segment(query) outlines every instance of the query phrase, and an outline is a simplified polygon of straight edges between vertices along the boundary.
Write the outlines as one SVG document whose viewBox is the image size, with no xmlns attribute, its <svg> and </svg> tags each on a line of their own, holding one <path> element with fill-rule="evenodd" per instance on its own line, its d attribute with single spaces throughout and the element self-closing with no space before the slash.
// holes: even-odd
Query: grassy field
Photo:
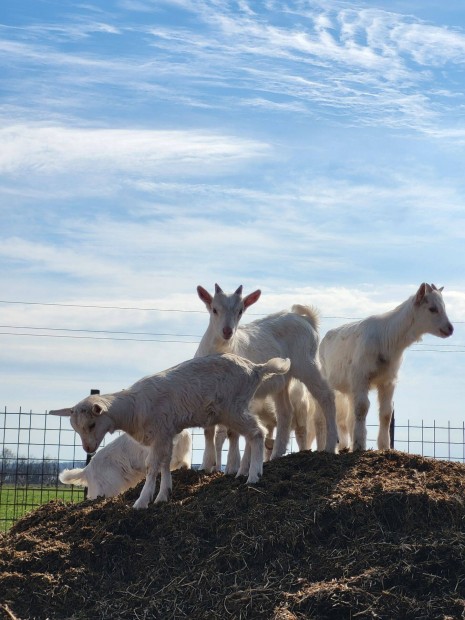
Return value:
<svg viewBox="0 0 465 620">
<path fill-rule="evenodd" d="M 54 499 L 60 499 L 66 502 L 78 502 L 84 500 L 84 490 L 65 486 L 55 487 L 16 487 L 12 485 L 2 485 L 0 488 L 0 531 L 7 531 L 13 524 L 18 519 L 38 506 L 48 502 Z"/>
</svg>

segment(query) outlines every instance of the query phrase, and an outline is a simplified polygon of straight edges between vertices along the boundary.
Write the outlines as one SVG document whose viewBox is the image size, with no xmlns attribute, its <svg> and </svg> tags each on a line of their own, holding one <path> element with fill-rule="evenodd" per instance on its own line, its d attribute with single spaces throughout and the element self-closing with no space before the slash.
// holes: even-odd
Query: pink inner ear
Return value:
<svg viewBox="0 0 465 620">
<path fill-rule="evenodd" d="M 207 305 L 210 306 L 213 298 L 212 297 L 208 291 L 201 286 L 197 286 L 197 290 L 199 298 Z"/>
<path fill-rule="evenodd" d="M 248 295 L 243 299 L 244 307 L 245 309 L 257 302 L 261 295 L 261 291 L 259 289 Z"/>
</svg>

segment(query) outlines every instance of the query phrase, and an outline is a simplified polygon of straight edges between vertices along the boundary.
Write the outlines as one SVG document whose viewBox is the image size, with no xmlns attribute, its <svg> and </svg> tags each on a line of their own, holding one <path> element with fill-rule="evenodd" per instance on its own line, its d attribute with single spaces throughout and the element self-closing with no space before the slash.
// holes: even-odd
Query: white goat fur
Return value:
<svg viewBox="0 0 465 620">
<path fill-rule="evenodd" d="M 248 475 L 247 483 L 252 484 L 258 482 L 263 470 L 264 431 L 255 417 L 248 410 L 249 403 L 262 381 L 271 383 L 289 370 L 291 361 L 283 359 L 271 359 L 263 364 L 255 364 L 236 355 L 226 354 L 207 356 L 186 361 L 172 368 L 142 379 L 126 390 L 106 395 L 90 395 L 72 408 L 50 411 L 52 415 L 70 416 L 71 425 L 80 436 L 84 450 L 90 454 L 96 451 L 106 433 L 123 430 L 140 443 L 150 448 L 146 462 L 147 472 L 144 486 L 133 508 L 146 508 L 154 496 L 157 473 L 161 472 L 160 488 L 155 502 L 167 501 L 172 488 L 170 465 L 174 436 L 186 428 L 212 426 L 221 423 L 246 437 L 248 453 L 237 475 Z"/>
<path fill-rule="evenodd" d="M 278 412 L 276 430 L 276 437 L 271 455 L 272 459 L 282 456 L 286 450 L 290 435 L 292 415 L 292 407 L 289 396 L 289 383 L 292 377 L 303 383 L 318 403 L 325 417 L 326 427 L 326 452 L 336 452 L 337 433 L 334 395 L 320 371 L 317 359 L 318 341 L 318 315 L 314 308 L 295 304 L 290 311 L 282 311 L 244 325 L 238 325 L 245 310 L 259 299 L 261 292 L 257 290 L 242 298 L 242 285 L 232 294 L 225 294 L 216 283 L 214 297 L 201 286 L 196 287 L 199 297 L 205 304 L 210 316 L 209 324 L 196 353 L 196 357 L 216 353 L 232 352 L 255 362 L 262 362 L 271 357 L 285 357 L 291 359 L 291 368 L 288 375 L 282 378 L 281 382 L 267 383 L 257 393 L 257 399 L 272 395 L 276 402 Z M 205 470 L 210 471 L 215 468 L 216 456 L 214 437 L 214 428 L 205 430 L 205 451 L 202 466 Z M 225 473 L 233 472 L 237 467 L 237 451 L 229 450 Z"/>
<path fill-rule="evenodd" d="M 59 478 L 62 483 L 83 486 L 88 488 L 87 499 L 95 499 L 100 496 L 107 497 L 112 497 L 119 494 L 136 485 L 146 476 L 146 459 L 150 450 L 145 446 L 140 444 L 127 434 L 123 433 L 116 439 L 97 451 L 85 468 L 65 469 L 60 473 Z M 173 451 L 170 464 L 171 471 L 181 468 L 191 468 L 192 442 L 191 432 L 187 428 L 173 438 Z"/>
<path fill-rule="evenodd" d="M 442 288 L 438 289 L 433 285 L 422 283 L 415 294 L 392 310 L 383 314 L 371 316 L 363 320 L 343 325 L 329 331 L 321 341 L 319 352 L 323 372 L 332 388 L 349 396 L 351 414 L 346 422 L 353 450 L 366 450 L 366 419 L 370 403 L 368 395 L 370 389 L 377 388 L 379 407 L 378 449 L 388 449 L 390 445 L 389 427 L 392 415 L 392 403 L 395 386 L 404 350 L 427 333 L 443 338 L 449 337 L 453 332 L 453 327 L 447 316 L 442 296 Z"/>
<path fill-rule="evenodd" d="M 292 379 L 289 388 L 289 396 L 292 408 L 291 428 L 294 432 L 299 450 L 305 450 L 310 449 L 316 436 L 315 423 L 316 403 L 304 385 L 299 381 Z M 274 445 L 274 434 L 277 424 L 276 404 L 270 395 L 262 399 L 256 397 L 251 401 L 250 411 L 257 416 L 266 430 L 264 460 L 269 462 Z M 216 428 L 215 440 L 216 458 L 216 470 L 221 472 L 222 460 L 222 453 L 224 442 L 228 437 L 229 443 L 228 458 L 229 462 L 240 463 L 240 454 L 238 438 L 235 433 L 231 433 L 226 427 L 219 424 Z M 227 465 L 224 473 L 234 473 Z M 325 438 L 325 428 L 323 428 L 322 437 Z"/>
</svg>

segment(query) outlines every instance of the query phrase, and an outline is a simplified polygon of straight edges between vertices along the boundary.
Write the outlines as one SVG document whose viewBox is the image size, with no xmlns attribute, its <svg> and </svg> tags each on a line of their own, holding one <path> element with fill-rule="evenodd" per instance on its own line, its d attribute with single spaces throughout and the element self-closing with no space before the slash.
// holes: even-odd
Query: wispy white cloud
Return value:
<svg viewBox="0 0 465 620">
<path fill-rule="evenodd" d="M 58 40 L 63 39 L 69 41 L 91 37 L 92 35 L 105 34 L 117 35 L 123 33 L 120 28 L 108 23 L 88 20 L 84 21 L 80 18 L 77 22 L 73 23 L 69 21 L 67 23 L 59 24 L 42 22 L 38 24 L 30 25 L 25 28 L 17 27 L 15 29 L 20 37 L 27 35 L 27 39 L 33 38 L 47 39 L 50 43 L 54 40 Z"/>
<path fill-rule="evenodd" d="M 146 90 L 157 101 L 170 100 L 181 106 L 199 106 L 221 110 L 231 106 L 260 105 L 276 112 L 306 114 L 316 106 L 329 115 L 351 110 L 353 124 L 376 124 L 381 121 L 391 126 L 406 127 L 434 135 L 433 128 L 450 124 L 436 104 L 438 80 L 433 83 L 431 71 L 441 69 L 442 96 L 464 97 L 449 75 L 452 66 L 462 64 L 465 36 L 462 32 L 424 23 L 415 18 L 377 9 L 352 8 L 333 2 L 323 8 L 315 4 L 285 3 L 255 12 L 245 5 L 239 10 L 228 3 L 204 1 L 189 6 L 190 19 L 177 26 L 132 24 L 130 18 L 125 25 L 93 21 L 36 27 L 37 42 L 33 45 L 11 40 L 3 41 L 3 51 L 8 60 L 36 62 L 54 72 L 54 77 L 71 89 L 73 83 L 82 85 L 115 84 L 141 94 Z M 118 58 L 99 57 L 97 53 L 62 53 L 46 35 L 47 27 L 72 41 L 75 36 L 98 36 L 100 32 L 117 33 L 124 38 L 142 35 L 137 59 L 123 54 Z M 283 24 L 278 18 L 291 14 L 298 16 L 299 23 Z M 192 28 L 192 10 L 200 27 Z M 248 97 L 237 94 L 237 89 L 248 89 Z M 188 10 L 183 2 L 176 3 L 178 10 Z M 275 97 L 288 97 L 288 101 L 279 101 Z M 42 41 L 39 35 L 40 28 L 44 28 Z M 147 2 L 146 7 L 154 9 L 154 5 Z"/>
<path fill-rule="evenodd" d="M 0 253 L 4 258 L 17 263 L 22 263 L 25 267 L 24 272 L 32 276 L 36 274 L 60 274 L 65 277 L 78 278 L 83 281 L 87 279 L 102 282 L 110 277 L 115 278 L 118 271 L 122 279 L 126 279 L 130 272 L 125 272 L 124 261 L 117 265 L 111 264 L 109 255 L 101 256 L 98 252 L 94 253 L 90 252 L 88 247 L 80 239 L 76 241 L 74 248 L 67 248 L 65 243 L 59 248 L 50 243 L 29 241 L 15 237 L 3 239 Z"/>
<path fill-rule="evenodd" d="M 0 172 L 4 174 L 28 174 L 32 173 L 51 174 L 66 172 L 81 172 L 85 169 L 95 172 L 100 169 L 116 173 L 123 170 L 130 174 L 136 173 L 141 176 L 160 173 L 173 175 L 210 174 L 223 168 L 243 163 L 251 159 L 261 158 L 269 154 L 271 148 L 262 142 L 225 135 L 196 131 L 160 131 L 120 129 L 85 129 L 65 127 L 29 126 L 22 125 L 0 129 L 0 139 L 2 146 L 0 157 Z"/>
<path fill-rule="evenodd" d="M 72 208 L 54 208 L 39 217 L 32 211 L 20 234 L 8 235 L 9 225 L 5 226 L 0 252 L 3 264 L 19 266 L 23 278 L 31 281 L 31 288 L 58 276 L 66 279 L 59 289 L 63 295 L 71 295 L 77 283 L 84 284 L 88 296 L 97 296 L 102 286 L 111 298 L 124 295 L 139 297 L 148 280 L 169 291 L 171 278 L 176 273 L 176 289 L 191 288 L 191 273 L 214 279 L 216 273 L 227 279 L 252 269 L 269 287 L 288 280 L 291 265 L 290 285 L 296 281 L 325 282 L 326 286 L 338 281 L 369 281 L 379 273 L 404 264 L 404 272 L 444 276 L 445 255 L 438 264 L 437 251 L 443 245 L 459 248 L 463 242 L 463 213 L 460 196 L 447 188 L 399 177 L 396 183 L 350 183 L 327 178 L 254 190 L 219 184 L 141 181 L 134 183 L 140 196 L 132 195 L 130 205 L 123 209 L 82 209 L 80 214 L 73 214 Z M 35 239 L 39 230 L 43 240 Z M 59 231 L 58 245 L 55 230 Z"/>
<path fill-rule="evenodd" d="M 262 288 L 264 296 L 246 319 L 300 302 L 316 304 L 325 316 L 322 331 L 343 320 L 389 309 L 412 293 L 424 278 L 444 285 L 451 318 L 463 317 L 465 306 L 460 260 L 464 232 L 462 151 L 464 94 L 462 87 L 464 31 L 415 18 L 415 3 L 393 3 L 397 7 L 410 7 L 410 15 L 362 2 L 274 0 L 263 2 L 126 0 L 115 3 L 76 4 L 33 21 L 24 15 L 1 30 L 2 88 L 0 155 L 2 232 L 0 286 L 6 298 L 202 310 L 197 314 L 46 308 L 0 309 L 4 323 L 28 325 L 202 334 L 208 317 L 194 291 L 198 283 L 211 289 L 216 280 L 227 290 Z M 165 368 L 194 354 L 193 344 L 121 343 L 13 337 L 3 349 L 2 394 L 7 405 L 26 383 L 35 392 L 23 406 L 59 406 L 68 402 L 51 402 L 50 395 L 71 394 L 71 402 L 91 387 L 117 389 L 149 372 Z"/>
<path fill-rule="evenodd" d="M 408 24 L 398 23 L 393 29 L 390 35 L 398 47 L 399 51 L 408 54 L 417 64 L 427 67 L 443 67 L 449 64 L 465 65 L 465 36 L 463 32 L 451 30 L 447 28 L 418 23 Z"/>
</svg>

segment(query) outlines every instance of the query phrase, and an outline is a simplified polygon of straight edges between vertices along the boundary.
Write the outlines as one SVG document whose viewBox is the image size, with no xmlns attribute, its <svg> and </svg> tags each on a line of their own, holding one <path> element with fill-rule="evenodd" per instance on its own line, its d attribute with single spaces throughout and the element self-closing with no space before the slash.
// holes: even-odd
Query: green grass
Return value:
<svg viewBox="0 0 465 620">
<path fill-rule="evenodd" d="M 0 488 L 0 531 L 6 531 L 21 517 L 35 508 L 54 499 L 61 499 L 66 502 L 78 502 L 84 500 L 84 490 L 64 486 L 59 488 L 53 487 L 16 487 L 13 485 L 2 485 Z"/>
</svg>

